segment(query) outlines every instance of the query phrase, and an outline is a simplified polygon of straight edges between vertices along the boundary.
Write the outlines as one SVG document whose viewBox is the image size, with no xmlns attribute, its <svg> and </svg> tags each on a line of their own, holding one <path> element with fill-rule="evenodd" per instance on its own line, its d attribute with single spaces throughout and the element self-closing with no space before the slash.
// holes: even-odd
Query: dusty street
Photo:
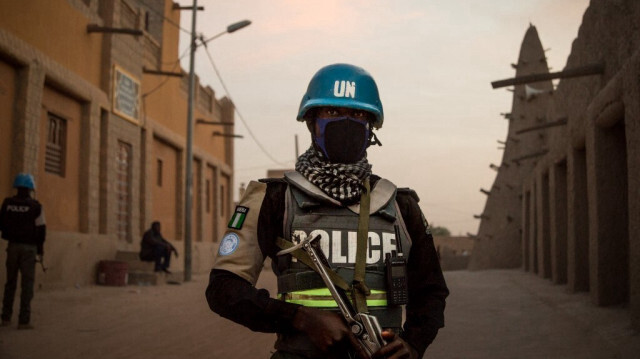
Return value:
<svg viewBox="0 0 640 359">
<path fill-rule="evenodd" d="M 210 311 L 204 299 L 207 276 L 196 276 L 192 282 L 180 285 L 109 287 L 94 286 L 36 293 L 33 303 L 33 323 L 37 329 L 29 331 L 17 331 L 15 326 L 0 328 L 0 359 L 60 358 L 134 358 L 138 359 L 185 358 L 269 358 L 275 335 L 256 333 L 221 318 Z M 444 272 L 451 290 L 446 313 L 447 328 L 443 329 L 425 356 L 431 358 L 635 358 L 640 349 L 640 335 L 629 330 L 628 312 L 621 308 L 594 308 L 589 304 L 587 295 L 567 295 L 563 286 L 555 286 L 547 281 L 516 270 L 475 272 Z M 275 280 L 272 274 L 264 271 L 259 284 L 273 292 Z"/>
<path fill-rule="evenodd" d="M 32 321 L 36 329 L 31 331 L 17 331 L 14 325 L 8 328 L 0 328 L 0 359 L 73 358 L 134 358 L 138 359 L 187 358 L 268 358 L 275 338 L 274 334 L 253 333 L 248 329 L 224 319 L 209 310 L 204 294 L 208 276 L 194 276 L 193 281 L 178 285 L 110 287 L 94 286 L 79 289 L 71 288 L 63 291 L 37 292 L 32 303 Z M 275 276 L 263 272 L 260 283 L 266 288 L 275 288 Z"/>
</svg>

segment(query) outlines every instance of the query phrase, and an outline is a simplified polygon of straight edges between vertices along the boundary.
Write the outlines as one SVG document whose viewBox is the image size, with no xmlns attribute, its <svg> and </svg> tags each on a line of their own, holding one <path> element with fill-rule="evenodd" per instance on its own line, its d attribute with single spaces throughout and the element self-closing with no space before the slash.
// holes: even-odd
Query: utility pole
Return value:
<svg viewBox="0 0 640 359">
<path fill-rule="evenodd" d="M 190 46 L 189 78 L 188 85 L 188 99 L 186 153 L 185 200 L 185 210 L 184 265 L 184 281 L 187 282 L 191 280 L 192 274 L 192 241 L 191 234 L 192 230 L 191 226 L 192 222 L 192 200 L 193 176 L 192 172 L 193 158 L 193 107 L 195 87 L 195 79 L 194 68 L 196 44 L 196 20 L 198 8 L 197 5 L 197 0 L 194 0 L 192 9 L 192 22 Z"/>
</svg>

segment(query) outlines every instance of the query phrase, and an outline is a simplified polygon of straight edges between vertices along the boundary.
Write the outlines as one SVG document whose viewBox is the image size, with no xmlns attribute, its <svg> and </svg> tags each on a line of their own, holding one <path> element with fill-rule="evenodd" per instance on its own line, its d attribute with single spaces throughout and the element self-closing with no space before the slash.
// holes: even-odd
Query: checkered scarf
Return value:
<svg viewBox="0 0 640 359">
<path fill-rule="evenodd" d="M 364 189 L 363 182 L 372 174 L 371 170 L 372 166 L 368 163 L 366 155 L 356 163 L 350 164 L 333 163 L 329 162 L 321 152 L 316 150 L 312 145 L 306 152 L 299 156 L 295 166 L 295 170 L 300 173 L 313 184 L 320 188 L 324 193 L 346 205 L 350 205 L 359 201 L 361 193 Z"/>
</svg>

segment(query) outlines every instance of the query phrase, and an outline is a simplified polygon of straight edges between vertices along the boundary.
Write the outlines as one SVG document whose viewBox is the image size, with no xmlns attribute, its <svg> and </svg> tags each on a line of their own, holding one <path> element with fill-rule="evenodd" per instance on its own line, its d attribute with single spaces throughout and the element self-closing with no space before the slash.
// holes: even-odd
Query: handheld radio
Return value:
<svg viewBox="0 0 640 359">
<path fill-rule="evenodd" d="M 395 225 L 394 227 L 398 252 L 394 251 L 385 255 L 386 282 L 387 292 L 387 300 L 389 305 L 402 305 L 408 303 L 407 274 L 406 271 L 406 260 L 403 254 L 399 226 Z"/>
</svg>

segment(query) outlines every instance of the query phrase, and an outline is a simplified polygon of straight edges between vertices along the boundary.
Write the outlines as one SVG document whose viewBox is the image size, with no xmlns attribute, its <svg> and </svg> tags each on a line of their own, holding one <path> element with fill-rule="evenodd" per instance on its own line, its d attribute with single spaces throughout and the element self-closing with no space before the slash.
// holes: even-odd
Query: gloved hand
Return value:
<svg viewBox="0 0 640 359">
<path fill-rule="evenodd" d="M 315 346 L 325 353 L 337 346 L 344 345 L 349 345 L 355 350 L 357 355 L 361 358 L 367 358 L 366 353 L 351 331 L 347 326 L 343 318 L 336 313 L 302 306 L 297 311 L 292 323 L 293 327 L 307 334 Z"/>
<path fill-rule="evenodd" d="M 384 346 L 382 348 L 372 355 L 372 359 L 392 358 L 395 359 L 418 359 L 418 354 L 416 350 L 412 347 L 405 341 L 392 331 L 383 331 L 382 334 L 383 339 L 388 343 Z"/>
</svg>

